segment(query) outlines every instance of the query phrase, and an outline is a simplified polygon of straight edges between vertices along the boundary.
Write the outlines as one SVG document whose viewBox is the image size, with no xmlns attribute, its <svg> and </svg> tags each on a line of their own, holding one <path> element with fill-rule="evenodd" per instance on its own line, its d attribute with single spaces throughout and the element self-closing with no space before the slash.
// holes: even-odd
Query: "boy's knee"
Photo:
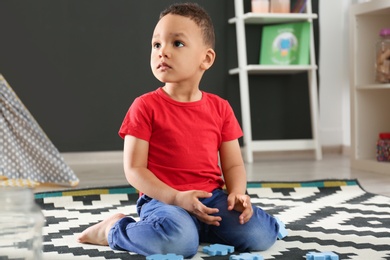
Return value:
<svg viewBox="0 0 390 260">
<path fill-rule="evenodd" d="M 165 223 L 165 228 L 167 228 L 165 235 L 166 235 L 164 243 L 163 242 L 164 250 L 162 250 L 167 252 L 165 253 L 170 253 L 174 252 L 178 255 L 182 255 L 186 258 L 192 257 L 197 253 L 199 245 L 199 237 L 198 232 L 195 226 L 192 222 L 188 223 L 180 223 L 170 220 L 165 220 L 170 222 L 169 224 Z"/>
<path fill-rule="evenodd" d="M 260 240 L 254 241 L 250 244 L 248 246 L 247 250 L 250 251 L 264 251 L 268 249 L 272 246 L 273 246 L 277 239 L 271 236 L 263 236 Z"/>
<path fill-rule="evenodd" d="M 183 255 L 184 258 L 190 258 L 194 256 L 198 251 L 199 244 L 199 240 L 193 240 L 191 241 L 187 239 L 189 238 L 182 238 L 182 240 L 179 236 L 178 238 L 171 241 L 170 245 L 167 245 L 167 253 L 175 252 L 175 254 L 179 255 Z"/>
<path fill-rule="evenodd" d="M 269 222 L 264 221 L 261 223 L 256 223 L 255 226 L 249 227 L 246 230 L 246 234 L 241 242 L 239 247 L 237 247 L 237 250 L 242 251 L 264 251 L 270 248 L 276 242 L 277 238 L 278 230 L 278 226 L 276 222 L 271 218 Z"/>
<path fill-rule="evenodd" d="M 237 238 L 235 247 L 237 251 L 243 252 L 246 251 L 264 251 L 270 248 L 276 241 L 276 237 L 271 234 L 267 234 L 263 233 L 263 235 L 256 234 L 250 235 L 247 236 L 240 241 L 241 240 Z"/>
</svg>

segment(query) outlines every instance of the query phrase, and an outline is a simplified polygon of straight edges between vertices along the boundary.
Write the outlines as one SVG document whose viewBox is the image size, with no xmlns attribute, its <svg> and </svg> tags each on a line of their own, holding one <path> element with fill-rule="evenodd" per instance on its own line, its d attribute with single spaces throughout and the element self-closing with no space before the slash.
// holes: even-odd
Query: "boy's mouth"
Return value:
<svg viewBox="0 0 390 260">
<path fill-rule="evenodd" d="M 171 68 L 167 63 L 163 62 L 161 63 L 157 66 L 157 69 L 164 70 L 170 69 Z"/>
</svg>

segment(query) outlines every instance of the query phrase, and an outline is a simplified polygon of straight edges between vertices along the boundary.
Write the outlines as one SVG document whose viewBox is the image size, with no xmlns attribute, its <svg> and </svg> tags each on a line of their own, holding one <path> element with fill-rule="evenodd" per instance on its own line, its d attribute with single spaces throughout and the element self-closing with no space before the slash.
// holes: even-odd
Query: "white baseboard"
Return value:
<svg viewBox="0 0 390 260">
<path fill-rule="evenodd" d="M 315 152 L 311 150 L 300 150 L 296 151 L 283 151 L 261 152 L 255 152 L 254 155 L 256 161 L 256 158 L 261 159 L 270 159 L 287 158 L 296 159 L 311 158 L 315 159 Z M 331 145 L 327 146 L 322 146 L 322 155 L 337 154 L 349 156 L 350 152 L 350 148 L 349 146 L 337 145 Z"/>
<path fill-rule="evenodd" d="M 93 164 L 123 164 L 123 151 L 96 151 L 94 152 L 71 152 L 61 153 L 65 161 L 68 165 Z M 255 154 L 257 158 L 269 158 L 288 157 L 309 158 L 314 157 L 314 151 L 277 151 L 275 152 L 256 152 Z M 324 155 L 329 154 L 333 154 L 350 155 L 350 146 L 336 145 L 334 146 L 323 146 L 322 151 Z"/>
<path fill-rule="evenodd" d="M 93 152 L 71 152 L 61 153 L 66 163 L 71 166 L 71 165 L 90 164 L 106 164 L 117 163 L 122 164 L 123 162 L 123 151 L 97 151 Z"/>
</svg>

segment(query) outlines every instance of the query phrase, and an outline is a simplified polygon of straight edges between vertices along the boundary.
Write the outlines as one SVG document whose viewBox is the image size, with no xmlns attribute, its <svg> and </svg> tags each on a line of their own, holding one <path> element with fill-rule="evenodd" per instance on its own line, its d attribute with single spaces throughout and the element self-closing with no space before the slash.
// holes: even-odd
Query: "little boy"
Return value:
<svg viewBox="0 0 390 260">
<path fill-rule="evenodd" d="M 276 220 L 261 209 L 251 205 L 250 197 L 246 195 L 246 174 L 238 140 L 242 135 L 241 129 L 228 102 L 215 95 L 200 90 L 199 85 L 204 72 L 212 66 L 216 55 L 214 49 L 215 40 L 213 24 L 205 10 L 196 4 L 186 3 L 172 5 L 161 13 L 152 37 L 151 68 L 155 77 L 162 82 L 164 86 L 137 98 L 130 107 L 120 129 L 119 134 L 124 140 L 124 170 L 128 182 L 142 193 L 137 205 L 140 222 L 121 214 L 116 214 L 84 231 L 79 237 L 79 242 L 103 245 L 108 245 L 113 249 L 130 251 L 145 255 L 174 253 L 188 258 L 196 254 L 200 242 L 220 243 L 234 246 L 237 251 L 256 251 L 265 250 L 275 243 L 279 228 Z"/>
</svg>

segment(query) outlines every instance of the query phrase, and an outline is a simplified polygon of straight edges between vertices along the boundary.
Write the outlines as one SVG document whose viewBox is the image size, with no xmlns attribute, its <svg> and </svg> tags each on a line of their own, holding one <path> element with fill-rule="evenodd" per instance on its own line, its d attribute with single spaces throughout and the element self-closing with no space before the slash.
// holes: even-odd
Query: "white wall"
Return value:
<svg viewBox="0 0 390 260">
<path fill-rule="evenodd" d="M 349 18 L 348 13 L 351 0 L 324 0 L 319 2 L 320 49 L 319 52 L 319 101 L 320 119 L 319 125 L 321 142 L 322 146 L 350 146 L 350 111 L 348 66 L 349 66 L 348 54 Z"/>
</svg>

